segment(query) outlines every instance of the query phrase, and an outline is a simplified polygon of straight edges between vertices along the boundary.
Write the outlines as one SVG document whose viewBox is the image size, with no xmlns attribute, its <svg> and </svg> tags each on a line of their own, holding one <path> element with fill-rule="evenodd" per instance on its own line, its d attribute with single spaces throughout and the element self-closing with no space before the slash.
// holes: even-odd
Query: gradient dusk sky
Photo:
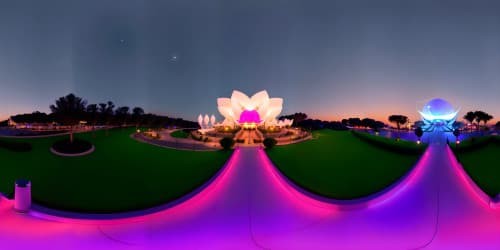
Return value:
<svg viewBox="0 0 500 250">
<path fill-rule="evenodd" d="M 0 0 L 0 119 L 12 114 L 37 110 L 48 112 L 48 107 L 58 97 L 73 92 L 93 103 L 113 100 L 117 105 L 142 106 L 146 111 L 195 120 L 199 113 L 217 114 L 216 97 L 229 97 L 234 88 L 250 94 L 266 89 L 272 97 L 284 97 L 284 113 L 305 112 L 314 118 L 333 119 L 355 116 L 385 119 L 389 114 L 398 113 L 417 119 L 417 108 L 433 97 L 445 98 L 463 111 L 481 109 L 495 116 L 495 121 L 500 118 L 500 1 L 452 1 L 426 0 L 362 1 L 230 0 L 147 0 L 125 1 L 94 0 L 78 1 L 71 0 L 15 1 Z"/>
</svg>

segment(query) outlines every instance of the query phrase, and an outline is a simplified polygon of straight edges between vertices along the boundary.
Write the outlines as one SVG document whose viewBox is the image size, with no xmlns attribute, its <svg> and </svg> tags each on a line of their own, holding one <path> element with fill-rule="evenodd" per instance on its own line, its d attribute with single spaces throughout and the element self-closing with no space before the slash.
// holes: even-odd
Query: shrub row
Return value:
<svg viewBox="0 0 500 250">
<path fill-rule="evenodd" d="M 276 144 L 277 146 L 277 140 L 273 138 L 272 138 L 269 137 L 264 139 L 263 143 L 266 149 L 272 149 Z"/>
<path fill-rule="evenodd" d="M 482 137 L 472 137 L 467 139 L 463 141 L 458 145 L 457 146 L 454 142 L 451 146 L 454 152 L 459 153 L 469 152 L 477 150 L 482 148 L 490 144 L 490 143 L 494 143 L 500 145 L 500 137 L 498 136 L 484 136 Z"/>
<path fill-rule="evenodd" d="M 27 152 L 32 150 L 32 146 L 30 143 L 24 142 L 20 142 L 8 141 L 0 140 L 0 148 L 4 148 L 10 151 L 19 152 Z"/>
<path fill-rule="evenodd" d="M 398 153 L 407 154 L 420 154 L 428 147 L 424 144 L 418 144 L 413 142 L 400 140 L 389 138 L 378 136 L 362 132 L 352 130 L 351 133 L 356 137 L 366 142 L 381 148 Z"/>
<path fill-rule="evenodd" d="M 236 141 L 232 138 L 230 137 L 226 137 L 220 140 L 220 144 L 223 148 L 225 150 L 229 150 L 234 146 L 235 142 Z"/>
</svg>

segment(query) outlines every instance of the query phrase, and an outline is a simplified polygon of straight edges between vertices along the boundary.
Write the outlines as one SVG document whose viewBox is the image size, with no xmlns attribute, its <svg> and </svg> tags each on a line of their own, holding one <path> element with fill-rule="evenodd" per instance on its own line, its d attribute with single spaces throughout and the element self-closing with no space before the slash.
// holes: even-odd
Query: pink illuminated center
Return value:
<svg viewBox="0 0 500 250">
<path fill-rule="evenodd" d="M 253 110 L 246 110 L 242 112 L 238 121 L 240 124 L 247 123 L 252 123 L 256 124 L 261 122 L 259 113 L 257 111 Z"/>
</svg>

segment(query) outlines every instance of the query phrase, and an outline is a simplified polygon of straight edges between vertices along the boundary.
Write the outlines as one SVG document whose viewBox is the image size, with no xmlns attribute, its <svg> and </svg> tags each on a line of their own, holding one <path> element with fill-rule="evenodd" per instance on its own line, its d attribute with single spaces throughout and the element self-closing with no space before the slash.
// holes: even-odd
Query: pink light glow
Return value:
<svg viewBox="0 0 500 250">
<path fill-rule="evenodd" d="M 471 197 L 475 197 L 479 204 L 482 204 L 486 208 L 490 208 L 491 198 L 480 189 L 477 185 L 470 177 L 463 168 L 456 158 L 449 146 L 446 146 L 446 153 L 449 160 L 455 171 L 458 175 L 463 184 L 462 186 L 465 187 Z"/>
<path fill-rule="evenodd" d="M 500 242 L 500 211 L 479 205 L 469 186 L 463 184 L 463 173 L 456 174 L 458 167 L 451 152 L 443 147 L 431 145 L 407 177 L 378 198 L 370 199 L 367 206 L 356 210 L 344 210 L 342 205 L 325 202 L 310 197 L 291 186 L 280 174 L 262 149 L 242 148 L 235 151 L 218 177 L 197 195 L 164 211 L 135 218 L 110 220 L 79 220 L 60 218 L 33 213 L 29 214 L 18 214 L 13 211 L 13 201 L 0 199 L 0 246 L 6 249 L 254 249 L 262 248 L 269 249 L 419 249 L 423 248 L 438 249 L 496 249 Z"/>
<path fill-rule="evenodd" d="M 227 174 L 234 170 L 233 169 L 240 156 L 240 149 L 238 148 L 233 152 L 224 169 L 214 181 L 199 193 L 188 200 L 168 209 L 155 213 L 127 218 L 99 220 L 60 217 L 34 211 L 30 211 L 30 215 L 43 219 L 66 223 L 94 225 L 110 225 L 126 223 L 133 223 L 156 219 L 169 214 L 174 214 L 180 212 L 185 216 L 198 211 L 200 207 L 206 206 L 206 203 L 214 200 L 214 198 L 220 196 L 220 193 L 224 191 L 232 180 L 232 176 Z"/>
<path fill-rule="evenodd" d="M 255 110 L 244 110 L 241 114 L 239 120 L 237 121 L 241 124 L 246 123 L 252 123 L 257 124 L 261 122 L 260 116 L 258 112 Z"/>
<path fill-rule="evenodd" d="M 296 186 L 291 186 L 290 183 L 279 171 L 273 164 L 263 149 L 259 149 L 259 153 L 266 168 L 274 178 L 274 182 L 280 185 L 280 187 L 300 200 L 308 203 L 317 207 L 320 207 L 332 209 L 339 209 L 360 208 L 373 207 L 388 201 L 396 197 L 408 187 L 414 185 L 422 176 L 426 166 L 429 164 L 430 149 L 427 149 L 415 166 L 400 182 L 395 184 L 380 192 L 369 197 L 353 201 L 336 201 L 328 202 L 326 198 L 321 200 L 315 198 L 306 194 L 306 191 L 298 191 Z"/>
</svg>

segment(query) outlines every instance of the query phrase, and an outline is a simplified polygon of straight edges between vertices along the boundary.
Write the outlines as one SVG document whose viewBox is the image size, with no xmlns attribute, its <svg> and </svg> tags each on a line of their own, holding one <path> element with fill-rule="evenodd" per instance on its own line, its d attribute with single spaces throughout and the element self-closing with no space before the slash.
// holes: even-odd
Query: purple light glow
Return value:
<svg viewBox="0 0 500 250">
<path fill-rule="evenodd" d="M 252 148 L 243 148 L 235 150 L 225 169 L 215 181 L 199 194 L 181 204 L 158 213 L 136 218 L 104 221 L 100 220 L 74 220 L 14 213 L 12 207 L 13 201 L 0 200 L 0 244 L 6 249 L 220 249 L 316 249 L 328 247 L 343 249 L 412 249 L 426 247 L 433 249 L 495 249 L 500 243 L 500 210 L 490 209 L 465 182 L 452 155 L 446 145 L 432 145 L 406 179 L 380 198 L 364 208 L 351 210 L 311 198 L 295 189 L 281 178 L 263 150 Z"/>
<path fill-rule="evenodd" d="M 433 99 L 426 104 L 424 106 L 420 113 L 423 118 L 429 121 L 448 121 L 456 118 L 458 111 L 454 109 L 452 105 L 444 99 L 437 98 Z"/>
<path fill-rule="evenodd" d="M 244 123 L 251 124 L 259 124 L 261 121 L 259 113 L 255 110 L 244 110 L 241 114 L 239 120 L 237 121 L 241 124 L 246 124 Z"/>
</svg>

